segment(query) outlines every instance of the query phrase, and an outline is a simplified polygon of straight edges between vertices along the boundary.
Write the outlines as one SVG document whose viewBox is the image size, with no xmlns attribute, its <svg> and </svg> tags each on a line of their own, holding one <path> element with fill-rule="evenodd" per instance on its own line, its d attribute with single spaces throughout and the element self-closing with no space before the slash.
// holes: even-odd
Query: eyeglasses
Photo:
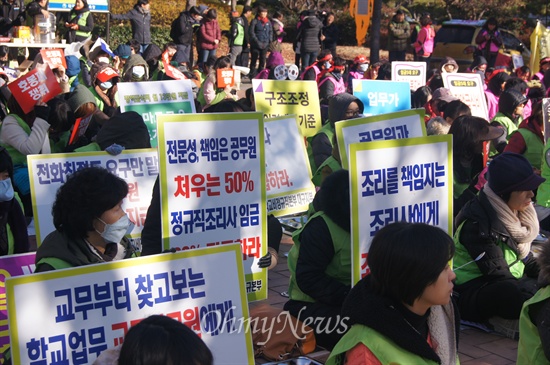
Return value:
<svg viewBox="0 0 550 365">
<path fill-rule="evenodd" d="M 345 113 L 345 117 L 348 118 L 355 117 L 359 115 L 361 111 L 359 110 L 361 109 L 347 109 Z"/>
</svg>

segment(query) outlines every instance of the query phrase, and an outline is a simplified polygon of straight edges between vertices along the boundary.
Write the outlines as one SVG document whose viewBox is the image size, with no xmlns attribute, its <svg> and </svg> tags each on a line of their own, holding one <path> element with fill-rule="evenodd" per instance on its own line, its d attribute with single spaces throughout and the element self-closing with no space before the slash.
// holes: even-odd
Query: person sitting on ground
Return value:
<svg viewBox="0 0 550 365">
<path fill-rule="evenodd" d="M 229 57 L 223 56 L 218 58 L 211 69 L 210 69 L 206 78 L 202 84 L 197 96 L 197 98 L 203 110 L 210 106 L 220 102 L 225 99 L 233 99 L 232 89 L 231 85 L 227 85 L 224 87 L 218 87 L 218 81 L 217 70 L 220 69 L 231 68 Z"/>
<path fill-rule="evenodd" d="M 115 115 L 118 111 L 119 102 L 118 101 L 118 83 L 120 79 L 119 74 L 111 67 L 105 63 L 102 62 L 93 64 L 90 70 L 90 73 L 92 85 L 89 89 L 95 97 L 97 107 L 103 112 L 110 117 Z"/>
<path fill-rule="evenodd" d="M 503 72 L 500 72 L 490 76 L 485 93 L 487 104 L 488 116 L 488 120 L 492 120 L 498 112 L 499 108 L 499 100 L 500 96 L 504 89 L 505 82 L 511 77 L 507 73 Z"/>
<path fill-rule="evenodd" d="M 545 179 L 534 173 L 530 163 L 523 155 L 506 152 L 493 159 L 488 168 L 487 182 L 477 196 L 466 204 L 455 219 L 456 230 L 454 237 L 456 252 L 453 262 L 457 276 L 455 290 L 458 294 L 458 305 L 462 319 L 475 322 L 488 322 L 496 331 L 513 338 L 517 335 L 517 323 L 523 303 L 533 295 L 536 289 L 534 278 L 538 277 L 539 269 L 531 250 L 532 241 L 536 238 L 539 232 L 539 222 L 531 200 L 534 196 L 533 192 Z"/>
<path fill-rule="evenodd" d="M 500 153 L 504 150 L 513 132 L 518 129 L 518 125 L 523 122 L 523 108 L 527 102 L 527 98 L 517 90 L 510 89 L 505 91 L 500 95 L 499 102 L 499 111 L 491 121 L 491 125 L 498 126 L 504 129 L 506 139 L 500 139 L 497 141 L 493 141 L 492 146 L 492 154 Z"/>
<path fill-rule="evenodd" d="M 291 275 L 288 293 L 290 299 L 284 307 L 290 314 L 314 328 L 317 344 L 330 350 L 335 346 L 345 331 L 340 315 L 341 306 L 351 287 L 351 262 L 349 176 L 348 170 L 340 170 L 333 173 L 326 178 L 319 193 L 321 210 L 314 214 L 301 229 L 297 230 L 293 235 L 294 245 L 289 253 L 288 264 Z"/>
<path fill-rule="evenodd" d="M 122 207 L 122 203 L 128 192 L 127 183 L 102 167 L 86 167 L 71 174 L 57 192 L 52 211 L 55 230 L 46 237 L 36 253 L 36 267 L 35 272 L 41 272 L 125 259 L 133 257 L 135 252 L 129 241 L 125 236 L 132 230 L 133 224 L 128 217 Z"/>
<path fill-rule="evenodd" d="M 544 155 L 543 154 L 545 138 L 544 137 L 543 127 L 544 121 L 542 103 L 538 101 L 534 106 L 532 115 L 528 118 L 522 121 L 517 130 L 512 133 L 508 143 L 504 149 L 505 152 L 512 152 L 524 155 L 529 161 L 535 171 L 539 174 L 542 164 Z"/>
<path fill-rule="evenodd" d="M 323 104 L 328 105 L 329 98 L 335 95 L 340 94 L 346 92 L 346 88 L 343 76 L 346 66 L 346 61 L 339 57 L 334 57 L 332 65 L 329 69 L 325 70 L 319 75 L 318 84 L 320 103 Z"/>
<path fill-rule="evenodd" d="M 147 63 L 140 54 L 132 54 L 125 63 L 122 73 L 122 81 L 128 82 L 132 82 L 145 81 L 149 80 L 149 68 Z"/>
<path fill-rule="evenodd" d="M 441 62 L 440 66 L 440 70 L 441 74 L 446 73 L 457 73 L 459 69 L 458 63 L 451 57 L 445 57 Z"/>
<path fill-rule="evenodd" d="M 471 110 L 469 106 L 460 100 L 454 100 L 448 103 L 447 103 L 443 111 L 443 116 L 448 123 L 452 125 L 454 120 L 462 115 L 471 116 Z"/>
<path fill-rule="evenodd" d="M 458 339 L 460 328 L 458 312 L 451 299 L 455 275 L 450 266 L 454 251 L 453 241 L 442 229 L 421 223 L 397 222 L 387 225 L 376 233 L 369 250 L 368 259 L 370 273 L 358 282 L 347 296 L 342 308 L 342 315 L 347 319 L 351 329 L 337 344 L 327 361 L 328 365 L 342 364 L 351 365 L 376 364 L 418 364 L 429 363 L 450 365 L 458 363 Z"/>
<path fill-rule="evenodd" d="M 363 79 L 367 79 L 366 74 L 369 67 L 369 59 L 363 55 L 359 55 L 354 58 L 353 64 L 350 67 L 346 78 L 347 92 L 352 94 L 353 90 L 353 80 L 356 79 L 360 80 Z"/>
<path fill-rule="evenodd" d="M 309 66 L 305 67 L 304 71 L 300 75 L 300 79 L 305 80 L 316 80 L 321 72 L 322 71 L 331 67 L 332 63 L 333 55 L 329 49 L 324 49 L 318 54 L 316 62 Z"/>
</svg>

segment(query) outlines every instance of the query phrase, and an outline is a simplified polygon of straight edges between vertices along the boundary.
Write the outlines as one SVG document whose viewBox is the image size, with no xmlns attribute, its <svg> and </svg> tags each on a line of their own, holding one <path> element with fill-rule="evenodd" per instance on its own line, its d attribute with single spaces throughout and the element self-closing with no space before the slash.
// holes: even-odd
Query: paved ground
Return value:
<svg viewBox="0 0 550 365">
<path fill-rule="evenodd" d="M 479 330 L 466 327 L 461 329 L 459 347 L 460 363 L 463 365 L 509 365 L 516 363 L 516 359 L 518 343 L 516 341 L 493 334 L 486 333 Z M 284 234 L 279 252 L 279 263 L 274 269 L 270 270 L 268 276 L 269 278 L 268 303 L 278 308 L 282 308 L 287 299 L 279 294 L 287 289 L 290 274 L 287 265 L 287 260 L 284 254 L 288 252 L 292 246 L 292 241 L 290 236 Z M 319 361 L 324 362 L 328 356 L 328 352 L 324 351 L 319 351 L 309 356 Z"/>
</svg>

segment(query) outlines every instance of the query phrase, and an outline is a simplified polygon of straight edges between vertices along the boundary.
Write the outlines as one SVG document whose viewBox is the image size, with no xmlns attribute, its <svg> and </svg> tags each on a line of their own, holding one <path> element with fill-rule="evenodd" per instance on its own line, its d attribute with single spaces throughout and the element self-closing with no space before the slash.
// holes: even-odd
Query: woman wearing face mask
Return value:
<svg viewBox="0 0 550 365">
<path fill-rule="evenodd" d="M 13 164 L 10 156 L 5 148 L 0 147 L 0 256 L 29 252 L 29 244 L 25 218 L 21 204 L 15 196 L 12 180 L 13 170 Z"/>
<path fill-rule="evenodd" d="M 116 114 L 119 105 L 118 100 L 118 89 L 117 84 L 120 78 L 118 73 L 106 63 L 101 62 L 93 65 L 90 70 L 90 74 L 92 85 L 89 89 L 95 97 L 97 107 L 110 117 Z"/>
<path fill-rule="evenodd" d="M 103 168 L 97 167 L 89 167 L 80 170 L 69 176 L 65 184 L 58 190 L 52 210 L 53 219 L 56 230 L 47 236 L 38 250 L 36 256 L 36 272 L 41 272 L 125 259 L 133 257 L 135 252 L 126 236 L 132 229 L 134 225 L 129 219 L 122 207 L 122 202 L 128 192 L 127 183 Z"/>
<path fill-rule="evenodd" d="M 336 57 L 333 59 L 333 63 L 331 67 L 320 75 L 318 82 L 319 96 L 322 105 L 323 104 L 328 105 L 328 98 L 332 97 L 332 96 L 346 92 L 346 87 L 344 81 L 343 75 L 345 71 L 346 66 L 345 60 L 339 57 Z"/>
<path fill-rule="evenodd" d="M 365 74 L 369 67 L 369 60 L 366 56 L 362 55 L 358 55 L 354 60 L 352 65 L 350 67 L 349 72 L 346 79 L 347 89 L 347 93 L 352 93 L 353 83 L 353 79 L 358 79 L 358 80 L 367 78 Z"/>
</svg>

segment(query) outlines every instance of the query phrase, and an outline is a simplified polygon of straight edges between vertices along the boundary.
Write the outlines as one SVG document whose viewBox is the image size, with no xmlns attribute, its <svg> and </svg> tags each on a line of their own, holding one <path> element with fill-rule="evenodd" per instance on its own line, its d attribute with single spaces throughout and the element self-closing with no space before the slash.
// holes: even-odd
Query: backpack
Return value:
<svg viewBox="0 0 550 365">
<path fill-rule="evenodd" d="M 179 43 L 178 39 L 182 34 L 180 28 L 180 19 L 183 15 L 181 12 L 180 14 L 177 18 L 172 21 L 169 35 L 173 42 L 178 43 Z M 187 22 L 185 22 L 186 28 L 187 26 Z"/>
</svg>

